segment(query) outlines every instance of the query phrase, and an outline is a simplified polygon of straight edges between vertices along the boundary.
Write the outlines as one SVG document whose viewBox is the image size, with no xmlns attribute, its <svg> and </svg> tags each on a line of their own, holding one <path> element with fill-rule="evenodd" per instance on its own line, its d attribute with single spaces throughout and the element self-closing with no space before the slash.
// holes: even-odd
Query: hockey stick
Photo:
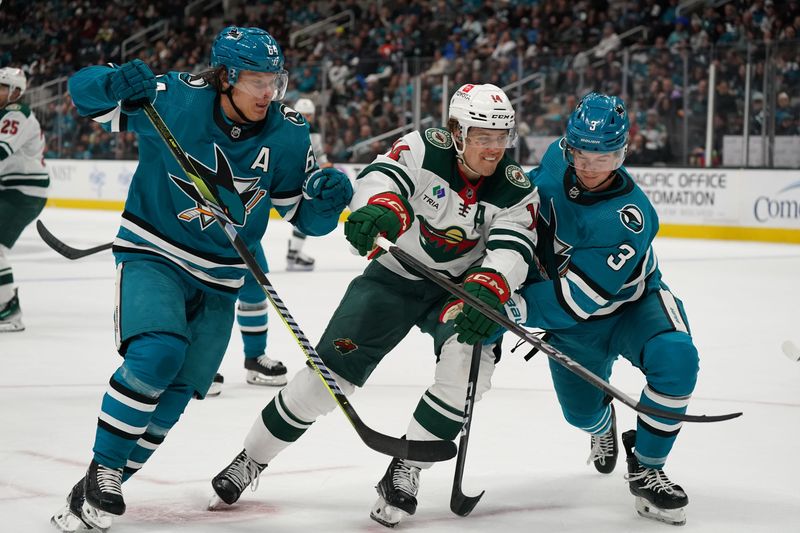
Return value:
<svg viewBox="0 0 800 533">
<path fill-rule="evenodd" d="M 81 249 L 73 248 L 57 238 L 45 227 L 41 220 L 37 220 L 36 225 L 37 231 L 44 242 L 52 249 L 64 257 L 71 260 L 76 260 L 106 250 L 111 249 L 112 245 L 111 242 L 86 249 Z"/>
<path fill-rule="evenodd" d="M 481 358 L 482 343 L 475 343 L 473 348 L 467 385 L 467 391 L 464 414 L 465 420 L 461 431 L 450 503 L 450 508 L 452 512 L 460 516 L 467 516 L 475 507 L 485 492 L 481 491 L 477 496 L 468 496 L 464 494 L 461 488 L 471 424 Z"/>
<path fill-rule="evenodd" d="M 226 209 L 214 196 L 210 187 L 201 178 L 193 165 L 159 114 L 150 102 L 145 102 L 142 107 L 155 128 L 167 145 L 178 163 L 201 195 L 205 204 L 255 278 L 259 283 L 306 356 L 309 362 L 365 444 L 374 450 L 393 457 L 429 462 L 448 460 L 456 455 L 456 445 L 449 441 L 417 441 L 401 439 L 382 434 L 368 427 L 361 419 L 328 369 L 296 322 L 232 224 L 224 218 Z"/>
<path fill-rule="evenodd" d="M 692 415 L 669 412 L 640 403 L 616 388 L 556 348 L 538 338 L 528 331 L 473 296 L 437 272 L 428 267 L 411 255 L 380 235 L 376 240 L 376 244 L 402 262 L 416 270 L 420 274 L 434 282 L 469 305 L 477 309 L 484 315 L 537 348 L 559 364 L 639 413 L 675 420 L 691 422 L 715 422 L 728 420 L 741 416 L 741 412 L 719 415 Z"/>
</svg>

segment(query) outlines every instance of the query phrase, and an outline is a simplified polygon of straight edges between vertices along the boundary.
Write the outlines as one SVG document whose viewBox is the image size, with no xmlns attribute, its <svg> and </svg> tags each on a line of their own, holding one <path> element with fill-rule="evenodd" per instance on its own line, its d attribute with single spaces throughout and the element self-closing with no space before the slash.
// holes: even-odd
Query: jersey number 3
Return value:
<svg viewBox="0 0 800 533">
<path fill-rule="evenodd" d="M 635 256 L 636 252 L 632 247 L 626 244 L 619 245 L 620 252 L 617 254 L 612 254 L 608 256 L 607 261 L 608 266 L 614 270 L 619 271 L 629 259 Z"/>
</svg>

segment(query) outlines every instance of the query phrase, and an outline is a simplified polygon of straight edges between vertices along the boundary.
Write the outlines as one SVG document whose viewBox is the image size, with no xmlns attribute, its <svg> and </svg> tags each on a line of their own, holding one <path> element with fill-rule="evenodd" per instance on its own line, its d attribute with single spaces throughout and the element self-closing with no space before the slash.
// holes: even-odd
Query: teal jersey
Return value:
<svg viewBox="0 0 800 533">
<path fill-rule="evenodd" d="M 540 166 L 528 172 L 530 180 L 538 187 L 541 203 L 538 217 L 536 261 L 523 292 L 528 308 L 526 325 L 546 329 L 562 329 L 584 321 L 603 318 L 617 314 L 628 304 L 637 301 L 650 291 L 662 287 L 657 260 L 651 244 L 659 229 L 657 214 L 645 194 L 636 184 L 624 167 L 618 169 L 609 188 L 599 193 L 586 192 L 578 183 L 573 169 L 565 160 L 562 149 L 557 140 L 547 149 Z"/>
<path fill-rule="evenodd" d="M 245 220 L 236 229 L 253 253 L 266 230 L 271 207 L 309 236 L 327 234 L 337 225 L 338 217 L 320 217 L 308 205 L 302 194 L 302 187 L 308 175 L 318 168 L 311 145 L 308 125 L 300 114 L 280 103 L 271 102 L 265 121 L 247 125 L 233 123 L 224 115 L 218 92 L 203 80 L 186 73 L 171 72 L 157 77 L 157 96 L 154 106 L 200 173 L 230 173 L 246 209 Z M 242 285 L 246 267 L 211 214 L 204 208 L 200 196 L 144 113 L 125 114 L 106 91 L 115 66 L 94 66 L 82 69 L 69 80 L 69 88 L 80 115 L 90 116 L 110 131 L 132 131 L 138 135 L 139 163 L 131 182 L 120 227 L 113 248 L 117 262 L 154 258 L 177 266 L 196 284 L 234 296 Z"/>
</svg>

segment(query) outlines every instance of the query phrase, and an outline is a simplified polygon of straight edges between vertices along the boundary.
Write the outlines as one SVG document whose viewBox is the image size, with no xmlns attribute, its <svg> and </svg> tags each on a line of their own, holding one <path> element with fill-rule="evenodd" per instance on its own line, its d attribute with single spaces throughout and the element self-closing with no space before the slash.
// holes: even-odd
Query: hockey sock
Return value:
<svg viewBox="0 0 800 533">
<path fill-rule="evenodd" d="M 107 391 L 103 397 L 101 411 L 98 417 L 96 435 L 93 449 L 95 461 L 110 468 L 119 468 L 124 467 L 130 454 L 145 431 L 156 407 L 161 390 L 150 387 L 130 376 L 124 364 L 111 377 Z"/>
<path fill-rule="evenodd" d="M 164 440 L 169 430 L 175 425 L 193 396 L 194 391 L 188 385 L 172 385 L 159 397 L 159 402 L 145 433 L 139 438 L 129 457 L 124 469 L 123 481 L 127 480 L 141 468 Z"/>
<path fill-rule="evenodd" d="M 442 440 L 453 440 L 457 436 L 461 429 L 464 422 L 463 404 L 460 408 L 453 407 L 432 393 L 429 389 L 424 394 L 420 400 L 413 414 L 414 420 L 429 433 Z"/>
<path fill-rule="evenodd" d="M 7 250 L 4 246 L 0 245 L 0 310 L 4 304 L 11 300 L 14 296 L 13 285 L 14 280 L 11 266 L 7 258 L 6 253 Z"/>
<path fill-rule="evenodd" d="M 289 250 L 292 251 L 299 252 L 302 248 L 304 244 L 306 239 L 306 235 L 296 229 L 293 229 L 292 236 L 289 242 Z"/>
<path fill-rule="evenodd" d="M 248 358 L 255 358 L 265 353 L 267 343 L 268 325 L 268 308 L 266 300 L 260 302 L 252 303 L 245 302 L 240 300 L 237 309 L 237 322 L 242 335 L 245 357 Z"/>
<path fill-rule="evenodd" d="M 592 421 L 587 425 L 578 428 L 592 435 L 601 435 L 607 433 L 611 428 L 612 422 L 611 409 L 610 405 L 605 405 L 598 418 Z"/>
<path fill-rule="evenodd" d="M 146 430 L 159 402 L 159 398 L 178 373 L 185 357 L 186 340 L 173 335 L 148 333 L 133 338 L 128 345 L 125 362 L 112 376 L 102 402 L 93 450 L 95 459 L 99 464 L 112 468 L 121 468 L 125 466 L 131 453 Z"/>
<path fill-rule="evenodd" d="M 686 412 L 695 385 L 698 368 L 698 355 L 690 336 L 684 332 L 675 331 L 655 336 L 646 343 L 643 355 L 643 367 L 647 369 L 647 383 L 640 397 L 640 403 L 668 411 L 682 414 Z M 682 426 L 682 422 L 639 413 L 637 420 L 637 432 L 635 454 L 642 465 L 651 468 L 662 468 Z"/>
</svg>

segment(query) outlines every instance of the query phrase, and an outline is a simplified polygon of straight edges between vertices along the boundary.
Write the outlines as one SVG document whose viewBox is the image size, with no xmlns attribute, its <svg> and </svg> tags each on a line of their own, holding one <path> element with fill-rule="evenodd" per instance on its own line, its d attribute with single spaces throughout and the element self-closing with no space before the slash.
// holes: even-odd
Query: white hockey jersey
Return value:
<svg viewBox="0 0 800 533">
<path fill-rule="evenodd" d="M 30 196 L 46 198 L 50 182 L 44 159 L 45 140 L 38 121 L 28 105 L 21 103 L 13 103 L 0 110 L 0 190 L 16 190 Z"/>
<path fill-rule="evenodd" d="M 398 139 L 388 152 L 363 169 L 357 178 L 350 209 L 355 210 L 365 205 L 372 196 L 389 190 L 405 197 L 413 208 L 414 223 L 398 240 L 397 244 L 424 264 L 457 281 L 468 268 L 479 265 L 503 273 L 512 289 L 523 282 L 533 261 L 536 239 L 535 227 L 539 205 L 538 192 L 518 165 L 505 155 L 494 174 L 472 183 L 461 176 L 457 168 L 456 152 L 450 132 L 437 128 L 432 128 L 419 132 L 413 132 Z M 392 255 L 385 254 L 376 259 L 384 266 L 401 276 L 415 280 L 420 278 L 404 268 Z"/>
</svg>

